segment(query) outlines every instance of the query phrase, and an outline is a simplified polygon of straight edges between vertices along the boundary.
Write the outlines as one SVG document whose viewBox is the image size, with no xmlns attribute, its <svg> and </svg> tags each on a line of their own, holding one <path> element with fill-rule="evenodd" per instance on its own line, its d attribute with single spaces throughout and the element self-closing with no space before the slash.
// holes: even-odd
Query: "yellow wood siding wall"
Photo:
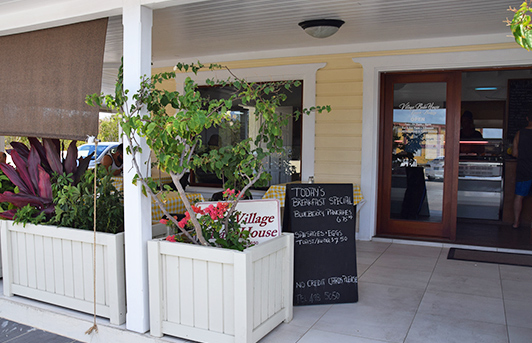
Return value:
<svg viewBox="0 0 532 343">
<path fill-rule="evenodd" d="M 360 183 L 360 173 L 362 134 L 362 95 L 363 83 L 361 66 L 354 63 L 351 58 L 342 58 L 328 61 L 326 66 L 318 71 L 316 82 L 316 105 L 330 105 L 333 110 L 329 113 L 316 114 L 315 151 L 315 182 L 335 182 Z"/>
</svg>

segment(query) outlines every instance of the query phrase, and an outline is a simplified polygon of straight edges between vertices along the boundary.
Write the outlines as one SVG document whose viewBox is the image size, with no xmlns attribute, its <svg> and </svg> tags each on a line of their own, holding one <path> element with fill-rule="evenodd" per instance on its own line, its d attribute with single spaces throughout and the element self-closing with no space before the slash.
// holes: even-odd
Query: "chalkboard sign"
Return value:
<svg viewBox="0 0 532 343">
<path fill-rule="evenodd" d="M 507 141 L 511 142 L 518 131 L 528 125 L 526 118 L 526 116 L 530 114 L 532 110 L 532 79 L 513 79 L 508 81 L 508 109 L 507 132 Z"/>
<path fill-rule="evenodd" d="M 356 252 L 355 229 L 356 219 L 353 201 L 353 184 L 288 184 L 286 188 L 286 195 L 283 230 L 293 232 L 295 241 L 294 252 L 294 305 L 307 305 L 358 302 L 358 283 L 356 263 Z"/>
</svg>

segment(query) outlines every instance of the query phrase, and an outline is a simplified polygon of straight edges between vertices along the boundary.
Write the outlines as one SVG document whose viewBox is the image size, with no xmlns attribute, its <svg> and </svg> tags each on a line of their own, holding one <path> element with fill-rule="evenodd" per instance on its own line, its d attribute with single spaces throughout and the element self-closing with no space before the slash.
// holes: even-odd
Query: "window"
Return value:
<svg viewBox="0 0 532 343">
<path fill-rule="evenodd" d="M 261 118 L 256 118 L 253 106 L 245 106 L 235 101 L 232 108 L 227 114 L 228 119 L 223 125 L 210 128 L 202 133 L 203 146 L 201 152 L 206 152 L 213 149 L 231 145 L 250 137 L 255 137 L 261 122 Z M 272 156 L 264 162 L 266 170 L 273 176 L 269 185 L 301 180 L 301 158 L 302 118 L 291 121 L 287 127 L 283 128 L 284 153 Z M 289 91 L 284 90 L 287 99 L 277 111 L 285 113 L 293 113 L 302 109 L 302 86 L 294 87 Z M 222 181 L 213 174 L 197 169 L 192 173 L 191 184 L 202 186 L 222 186 Z M 228 99 L 235 90 L 228 87 L 215 87 L 203 86 L 198 88 L 202 96 L 214 99 Z"/>
</svg>

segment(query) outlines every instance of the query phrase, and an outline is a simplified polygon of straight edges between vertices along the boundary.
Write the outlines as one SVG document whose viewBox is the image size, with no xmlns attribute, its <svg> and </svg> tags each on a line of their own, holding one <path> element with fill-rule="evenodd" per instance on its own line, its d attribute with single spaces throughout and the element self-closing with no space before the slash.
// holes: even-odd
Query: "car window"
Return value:
<svg viewBox="0 0 532 343">
<path fill-rule="evenodd" d="M 94 151 L 94 146 L 83 146 L 78 148 L 78 158 L 84 158 L 88 156 L 88 155 Z"/>
<path fill-rule="evenodd" d="M 103 153 L 106 148 L 107 150 L 108 145 L 98 145 L 97 152 L 98 157 Z"/>
</svg>

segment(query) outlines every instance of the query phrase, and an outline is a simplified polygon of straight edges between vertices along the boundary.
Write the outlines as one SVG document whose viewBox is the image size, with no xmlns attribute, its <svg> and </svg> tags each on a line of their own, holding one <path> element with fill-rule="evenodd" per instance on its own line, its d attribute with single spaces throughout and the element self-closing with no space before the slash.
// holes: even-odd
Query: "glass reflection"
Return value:
<svg viewBox="0 0 532 343">
<path fill-rule="evenodd" d="M 394 85 L 394 95 L 392 157 L 391 218 L 400 219 L 441 222 L 442 216 L 443 184 L 443 174 L 445 150 L 445 135 L 446 113 L 445 103 L 446 95 L 446 83 L 406 83 Z"/>
</svg>

